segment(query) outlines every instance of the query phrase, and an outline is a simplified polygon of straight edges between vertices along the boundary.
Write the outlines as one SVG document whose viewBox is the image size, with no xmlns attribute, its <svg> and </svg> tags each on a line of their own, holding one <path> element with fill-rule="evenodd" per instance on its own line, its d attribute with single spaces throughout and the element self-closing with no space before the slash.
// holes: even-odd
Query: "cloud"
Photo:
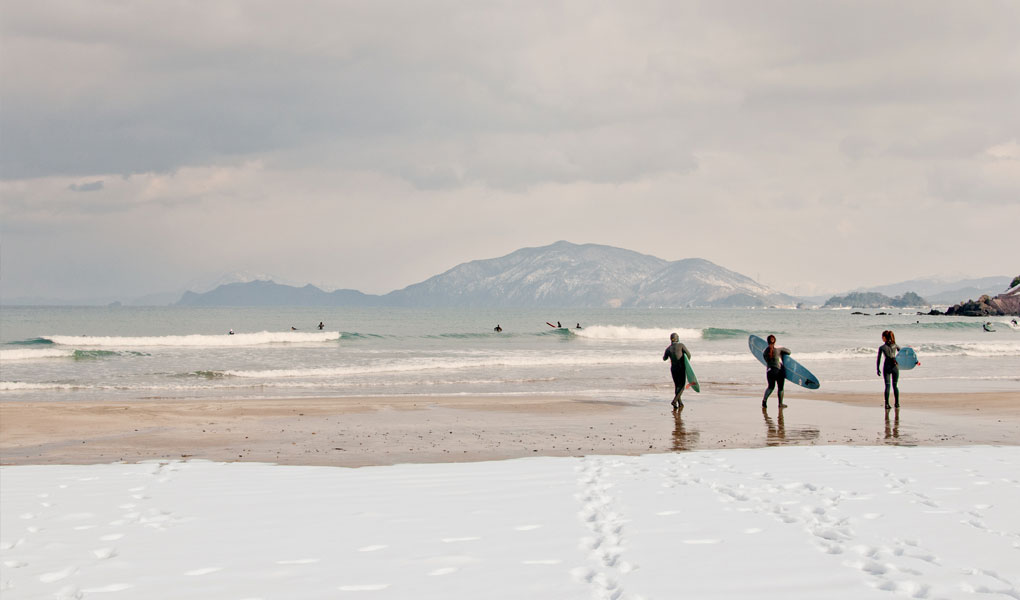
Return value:
<svg viewBox="0 0 1020 600">
<path fill-rule="evenodd" d="M 67 187 L 72 191 L 79 192 L 90 192 L 103 190 L 104 184 L 103 179 L 85 183 L 73 183 Z"/>
<path fill-rule="evenodd" d="M 0 223 L 6 288 L 62 286 L 60 256 L 75 256 L 74 273 L 95 273 L 104 287 L 152 292 L 178 282 L 235 271 L 270 272 L 295 280 L 382 293 L 426 278 L 457 263 L 563 239 L 623 246 L 670 259 L 701 256 L 738 271 L 763 274 L 769 283 L 849 287 L 896 279 L 902 271 L 968 270 L 936 252 L 939 243 L 1004 245 L 1017 218 L 1016 139 L 1020 139 L 1020 70 L 1015 51 L 1020 5 L 993 0 L 981 6 L 931 2 L 671 1 L 596 5 L 566 1 L 385 3 L 309 0 L 296 5 L 260 0 L 127 4 L 106 0 L 81 4 L 44 1 L 6 4 L 0 26 L 0 131 Z M 937 238 L 912 264 L 881 259 L 891 230 L 902 240 Z M 995 208 L 998 217 L 971 231 L 953 211 L 961 205 Z M 799 257 L 797 270 L 761 249 L 771 239 Z"/>
</svg>

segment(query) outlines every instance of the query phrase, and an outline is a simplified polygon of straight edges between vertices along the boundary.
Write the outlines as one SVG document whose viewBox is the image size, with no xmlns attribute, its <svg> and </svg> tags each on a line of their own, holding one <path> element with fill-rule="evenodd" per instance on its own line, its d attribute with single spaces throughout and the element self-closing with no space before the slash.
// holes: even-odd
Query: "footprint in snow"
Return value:
<svg viewBox="0 0 1020 600">
<path fill-rule="evenodd" d="M 371 545 L 363 547 L 358 549 L 359 552 L 373 552 L 381 550 L 388 548 L 388 545 L 378 544 L 376 545 Z"/>
<path fill-rule="evenodd" d="M 184 575 L 189 576 L 201 576 L 209 574 L 223 570 L 223 567 L 208 567 L 206 568 L 200 568 L 185 572 Z"/>
</svg>

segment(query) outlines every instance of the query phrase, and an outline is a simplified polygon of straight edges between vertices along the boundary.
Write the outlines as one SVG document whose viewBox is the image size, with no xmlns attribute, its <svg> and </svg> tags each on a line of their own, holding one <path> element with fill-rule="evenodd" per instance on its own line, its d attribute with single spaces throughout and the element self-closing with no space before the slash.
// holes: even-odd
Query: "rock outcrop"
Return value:
<svg viewBox="0 0 1020 600">
<path fill-rule="evenodd" d="M 972 316 L 980 317 L 993 316 L 1020 316 L 1020 275 L 1013 280 L 1012 288 L 994 297 L 983 295 L 977 300 L 969 300 L 950 307 L 946 311 L 945 315 Z"/>
</svg>

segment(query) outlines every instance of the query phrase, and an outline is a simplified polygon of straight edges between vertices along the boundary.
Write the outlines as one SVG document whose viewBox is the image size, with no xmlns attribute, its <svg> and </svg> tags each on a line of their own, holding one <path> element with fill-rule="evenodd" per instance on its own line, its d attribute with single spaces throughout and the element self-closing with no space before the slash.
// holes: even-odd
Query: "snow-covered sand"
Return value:
<svg viewBox="0 0 1020 600">
<path fill-rule="evenodd" d="M 260 598 L 778 598 L 1020 598 L 1020 447 L 872 447 L 812 446 L 687 452 L 641 456 L 542 457 L 489 462 L 349 468 L 285 466 L 252 463 L 164 462 L 78 466 L 8 466 L 0 469 L 0 584 L 4 600 L 31 598 L 193 598 L 234 600 Z"/>
</svg>

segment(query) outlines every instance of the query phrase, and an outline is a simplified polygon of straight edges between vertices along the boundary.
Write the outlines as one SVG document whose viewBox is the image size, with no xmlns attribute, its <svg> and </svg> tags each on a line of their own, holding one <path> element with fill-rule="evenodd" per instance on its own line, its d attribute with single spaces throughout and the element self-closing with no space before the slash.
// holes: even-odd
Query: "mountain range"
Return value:
<svg viewBox="0 0 1020 600">
<path fill-rule="evenodd" d="M 464 263 L 424 281 L 384 295 L 371 295 L 352 290 L 324 291 L 314 286 L 294 287 L 263 281 L 226 284 L 204 294 L 186 292 L 177 304 L 191 306 L 268 305 L 313 306 L 518 307 L 656 307 L 729 306 L 733 307 L 795 305 L 797 299 L 758 283 L 748 277 L 699 258 L 670 261 L 624 249 L 594 244 L 581 245 L 561 241 L 548 246 L 521 249 L 502 257 Z"/>
</svg>

